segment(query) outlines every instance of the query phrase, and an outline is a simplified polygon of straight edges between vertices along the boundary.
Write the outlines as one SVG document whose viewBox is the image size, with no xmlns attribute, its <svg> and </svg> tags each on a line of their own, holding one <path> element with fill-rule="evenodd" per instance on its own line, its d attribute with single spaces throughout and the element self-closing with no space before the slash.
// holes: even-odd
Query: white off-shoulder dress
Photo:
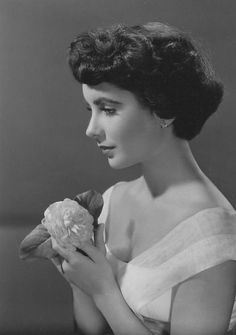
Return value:
<svg viewBox="0 0 236 335">
<path fill-rule="evenodd" d="M 153 334 L 160 335 L 169 333 L 170 320 L 171 298 L 172 288 L 181 282 L 195 275 L 200 272 L 229 260 L 236 260 L 236 211 L 220 207 L 216 207 L 202 210 L 176 225 L 166 236 L 136 257 L 127 263 L 120 260 L 114 256 L 106 245 L 107 253 L 107 257 L 112 267 L 124 298 L 131 309 L 140 318 Z M 114 187 L 121 183 L 117 183 L 104 192 L 103 196 L 104 202 L 103 209 L 98 221 L 108 226 L 109 214 L 110 200 Z M 236 301 L 235 301 L 228 329 L 230 335 L 236 323 Z M 148 215 L 152 216 L 151 211 Z"/>
</svg>

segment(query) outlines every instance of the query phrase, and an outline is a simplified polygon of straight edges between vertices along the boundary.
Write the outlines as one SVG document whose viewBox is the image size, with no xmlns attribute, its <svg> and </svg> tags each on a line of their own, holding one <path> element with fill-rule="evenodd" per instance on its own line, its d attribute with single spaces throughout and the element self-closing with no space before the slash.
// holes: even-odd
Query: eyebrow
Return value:
<svg viewBox="0 0 236 335">
<path fill-rule="evenodd" d="M 94 104 L 97 105 L 99 105 L 105 103 L 109 103 L 117 105 L 121 105 L 122 103 L 118 101 L 104 97 L 103 97 L 96 99 L 95 101 L 94 99 Z"/>
</svg>

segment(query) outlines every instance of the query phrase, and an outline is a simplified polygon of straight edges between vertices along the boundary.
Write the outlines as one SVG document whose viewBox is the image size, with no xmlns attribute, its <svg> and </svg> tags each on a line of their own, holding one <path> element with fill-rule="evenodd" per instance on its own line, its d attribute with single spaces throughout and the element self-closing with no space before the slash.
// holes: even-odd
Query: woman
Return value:
<svg viewBox="0 0 236 335">
<path fill-rule="evenodd" d="M 91 117 L 86 134 L 94 140 L 106 156 L 111 167 L 117 170 L 139 164 L 142 174 L 138 179 L 113 185 L 104 194 L 104 204 L 99 227 L 95 234 L 94 245 L 87 245 L 82 249 L 89 257 L 62 249 L 53 241 L 53 247 L 65 259 L 58 269 L 71 285 L 73 291 L 75 320 L 79 334 L 107 334 L 137 335 L 160 334 L 183 335 L 222 335 L 231 331 L 235 322 L 234 309 L 236 274 L 236 213 L 230 203 L 200 169 L 191 152 L 188 142 L 198 134 L 206 121 L 216 110 L 222 99 L 223 87 L 216 79 L 210 66 L 187 35 L 170 26 L 155 22 L 137 26 L 117 25 L 80 34 L 70 46 L 69 61 L 74 76 L 82 85 L 83 94 Z"/>
</svg>

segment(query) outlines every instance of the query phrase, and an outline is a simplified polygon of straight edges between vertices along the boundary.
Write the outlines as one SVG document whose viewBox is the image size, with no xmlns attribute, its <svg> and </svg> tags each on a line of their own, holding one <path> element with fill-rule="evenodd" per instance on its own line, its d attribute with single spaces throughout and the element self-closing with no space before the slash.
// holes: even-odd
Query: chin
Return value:
<svg viewBox="0 0 236 335">
<path fill-rule="evenodd" d="M 137 162 L 131 162 L 130 159 L 118 159 L 118 156 L 117 158 L 115 157 L 111 157 L 113 158 L 108 158 L 108 163 L 110 166 L 112 168 L 116 170 L 125 169 L 133 166 L 137 164 Z"/>
</svg>

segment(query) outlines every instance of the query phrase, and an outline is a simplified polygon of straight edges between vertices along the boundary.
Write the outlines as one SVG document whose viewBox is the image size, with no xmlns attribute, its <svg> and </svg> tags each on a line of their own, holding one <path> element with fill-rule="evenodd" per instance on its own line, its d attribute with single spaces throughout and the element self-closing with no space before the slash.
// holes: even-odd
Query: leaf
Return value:
<svg viewBox="0 0 236 335">
<path fill-rule="evenodd" d="M 50 258 L 56 255 L 57 254 L 52 248 L 51 240 L 50 235 L 45 226 L 41 224 L 39 224 L 24 238 L 20 245 L 19 250 L 19 255 L 20 259 L 25 260 L 25 259 L 44 258 Z"/>
<path fill-rule="evenodd" d="M 84 192 L 77 195 L 74 199 L 76 201 L 82 206 L 88 210 L 90 214 L 94 217 L 94 228 L 97 228 L 98 222 L 97 224 L 97 220 L 100 215 L 104 204 L 102 195 L 98 192 L 94 190 L 90 190 L 85 192 Z"/>
</svg>

